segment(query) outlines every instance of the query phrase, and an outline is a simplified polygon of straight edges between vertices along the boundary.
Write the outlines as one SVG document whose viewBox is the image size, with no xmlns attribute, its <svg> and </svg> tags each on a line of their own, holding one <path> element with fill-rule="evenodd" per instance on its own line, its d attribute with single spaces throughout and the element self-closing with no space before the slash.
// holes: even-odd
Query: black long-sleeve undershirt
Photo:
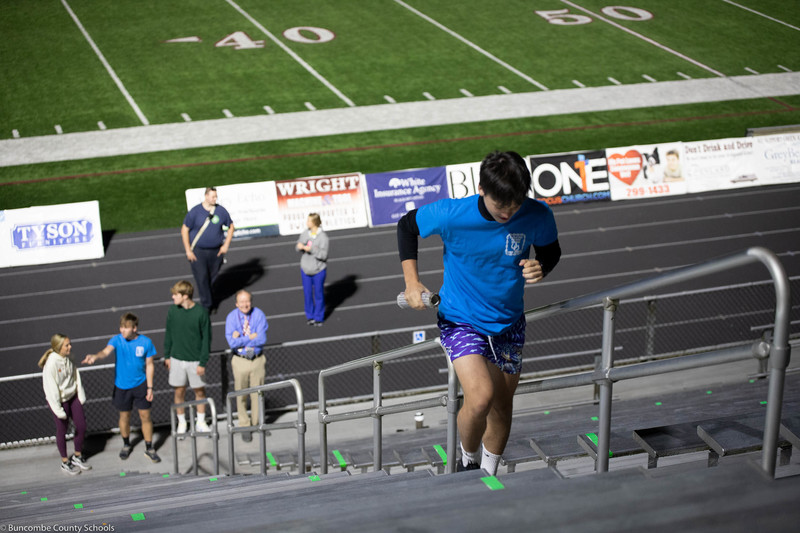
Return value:
<svg viewBox="0 0 800 533">
<path fill-rule="evenodd" d="M 399 221 L 397 227 L 397 233 L 398 249 L 401 262 L 409 259 L 418 260 L 418 237 L 420 233 L 416 220 L 416 209 L 407 213 Z M 535 258 L 541 265 L 544 277 L 551 272 L 560 260 L 561 250 L 558 239 L 549 244 L 540 246 L 533 245 Z M 482 198 L 480 198 L 478 204 L 482 217 L 493 222 L 493 219 L 486 208 Z"/>
</svg>

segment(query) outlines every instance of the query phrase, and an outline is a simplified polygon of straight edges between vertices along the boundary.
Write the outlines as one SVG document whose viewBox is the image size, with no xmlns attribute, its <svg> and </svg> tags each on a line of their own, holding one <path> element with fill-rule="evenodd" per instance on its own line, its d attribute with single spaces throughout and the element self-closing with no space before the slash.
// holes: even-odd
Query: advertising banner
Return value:
<svg viewBox="0 0 800 533">
<path fill-rule="evenodd" d="M 216 187 L 218 198 L 218 203 L 228 211 L 233 221 L 234 229 L 234 240 L 268 236 L 274 236 L 279 234 L 279 217 L 277 196 L 275 182 L 271 181 L 228 185 Z M 185 190 L 187 210 L 202 202 L 205 194 L 205 187 Z"/>
<path fill-rule="evenodd" d="M 605 155 L 605 151 L 592 151 L 540 156 L 528 156 L 528 160 L 532 176 L 533 197 L 552 205 L 599 201 L 607 201 L 611 199 L 609 180 Z"/>
<path fill-rule="evenodd" d="M 364 175 L 369 205 L 370 227 L 390 224 L 395 224 L 405 213 L 418 207 L 441 199 L 449 197 L 445 167 L 430 168 L 371 174 Z"/>
<path fill-rule="evenodd" d="M 790 183 L 800 181 L 800 134 L 795 133 L 754 137 L 754 155 L 757 167 L 759 169 L 758 176 L 766 184 Z"/>
<path fill-rule="evenodd" d="M 56 263 L 77 260 L 96 259 L 104 257 L 104 251 L 99 212 L 99 205 L 97 201 L 15 209 L 0 211 L 0 267 L 7 267 Z"/>
<path fill-rule="evenodd" d="M 450 198 L 458 199 L 470 196 L 478 193 L 480 162 L 452 165 L 446 166 L 447 180 Z"/>
<path fill-rule="evenodd" d="M 606 157 L 612 200 L 622 200 L 685 194 L 688 190 L 682 167 L 683 163 L 682 143 L 663 144 L 636 146 L 606 149 Z"/>
<path fill-rule="evenodd" d="M 325 231 L 341 229 L 364 227 L 368 226 L 367 210 L 363 190 L 363 175 L 358 173 L 336 175 L 276 181 L 281 235 L 300 234 L 306 227 L 307 216 L 311 213 L 319 213 Z"/>
<path fill-rule="evenodd" d="M 685 160 L 684 171 L 686 177 L 688 192 L 694 193 L 717 190 L 763 185 L 763 181 L 759 180 L 754 152 L 754 138 L 731 138 L 683 143 Z"/>
</svg>

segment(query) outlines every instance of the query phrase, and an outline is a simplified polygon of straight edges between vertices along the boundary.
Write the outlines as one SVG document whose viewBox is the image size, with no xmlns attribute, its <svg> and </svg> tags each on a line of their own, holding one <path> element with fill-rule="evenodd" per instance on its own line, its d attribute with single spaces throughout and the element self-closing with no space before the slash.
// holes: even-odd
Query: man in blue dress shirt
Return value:
<svg viewBox="0 0 800 533">
<path fill-rule="evenodd" d="M 226 322 L 226 338 L 233 354 L 231 364 L 234 377 L 235 391 L 263 385 L 266 373 L 265 368 L 265 356 L 262 349 L 267 340 L 266 332 L 268 328 L 268 323 L 265 315 L 261 309 L 252 306 L 252 296 L 247 290 L 241 290 L 236 295 L 236 308 L 227 315 Z M 247 410 L 247 396 L 237 396 L 237 402 L 239 427 L 258 426 L 258 394 L 250 394 L 251 406 L 251 415 Z M 244 441 L 252 440 L 251 434 L 247 432 L 242 434 Z"/>
</svg>

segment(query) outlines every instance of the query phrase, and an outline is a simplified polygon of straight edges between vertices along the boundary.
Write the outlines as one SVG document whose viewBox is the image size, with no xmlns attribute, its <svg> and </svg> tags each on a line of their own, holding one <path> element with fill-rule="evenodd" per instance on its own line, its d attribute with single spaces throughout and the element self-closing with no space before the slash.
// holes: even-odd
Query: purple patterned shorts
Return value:
<svg viewBox="0 0 800 533">
<path fill-rule="evenodd" d="M 504 372 L 511 375 L 520 373 L 522 365 L 522 350 L 525 340 L 525 330 L 526 322 L 524 314 L 509 330 L 499 336 L 487 336 L 477 331 L 469 324 L 455 323 L 440 317 L 438 321 L 441 342 L 451 361 L 465 355 L 478 354 L 484 357 Z"/>
</svg>

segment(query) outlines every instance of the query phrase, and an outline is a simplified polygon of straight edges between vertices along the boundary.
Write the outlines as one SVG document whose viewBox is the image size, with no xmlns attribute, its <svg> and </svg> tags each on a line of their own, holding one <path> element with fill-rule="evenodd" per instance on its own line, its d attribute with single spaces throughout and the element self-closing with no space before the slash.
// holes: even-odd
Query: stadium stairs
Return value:
<svg viewBox="0 0 800 533">
<path fill-rule="evenodd" d="M 554 409 L 546 416 L 523 413 L 515 417 L 512 437 L 497 477 L 476 470 L 441 476 L 444 458 L 436 449 L 444 445 L 444 428 L 428 428 L 385 436 L 383 470 L 372 471 L 371 438 L 344 442 L 328 459 L 330 474 L 318 475 L 319 457 L 310 452 L 306 467 L 300 469 L 291 451 L 274 453 L 268 463 L 268 474 L 204 475 L 122 473 L 114 476 L 99 473 L 0 490 L 0 519 L 4 525 L 35 525 L 101 531 L 351 531 L 478 531 L 514 529 L 556 531 L 795 531 L 800 515 L 800 460 L 790 452 L 800 444 L 800 372 L 789 372 L 786 379 L 778 466 L 773 480 L 761 468 L 760 444 L 767 379 L 751 379 L 708 390 L 701 388 L 614 402 L 609 473 L 593 474 L 597 407 L 590 402 Z M 260 457 L 245 453 L 237 455 L 239 465 L 257 465 Z"/>
</svg>

